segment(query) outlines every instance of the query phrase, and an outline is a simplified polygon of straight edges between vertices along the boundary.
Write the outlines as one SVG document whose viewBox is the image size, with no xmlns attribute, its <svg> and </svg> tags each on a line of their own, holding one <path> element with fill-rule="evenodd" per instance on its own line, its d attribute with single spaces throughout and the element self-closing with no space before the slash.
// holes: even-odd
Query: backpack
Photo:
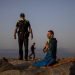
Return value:
<svg viewBox="0 0 75 75">
<path fill-rule="evenodd" d="M 20 33 L 24 34 L 25 37 L 29 37 L 29 33 L 28 28 L 30 25 L 29 21 L 25 20 L 20 20 L 18 21 L 16 26 L 18 27 L 18 31 L 17 31 L 19 35 Z"/>
</svg>

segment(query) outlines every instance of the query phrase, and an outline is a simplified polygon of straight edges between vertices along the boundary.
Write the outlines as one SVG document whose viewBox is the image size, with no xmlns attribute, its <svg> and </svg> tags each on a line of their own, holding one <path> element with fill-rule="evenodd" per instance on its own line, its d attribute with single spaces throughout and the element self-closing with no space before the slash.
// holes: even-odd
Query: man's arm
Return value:
<svg viewBox="0 0 75 75">
<path fill-rule="evenodd" d="M 44 54 L 46 52 L 47 52 L 49 47 L 48 43 L 47 41 L 43 49 Z"/>
<path fill-rule="evenodd" d="M 29 26 L 29 33 L 31 33 L 31 39 L 33 39 L 33 34 L 31 26 L 28 20 Z"/>
<path fill-rule="evenodd" d="M 29 32 L 31 33 L 31 39 L 33 39 L 33 35 L 32 28 L 29 28 Z"/>
<path fill-rule="evenodd" d="M 14 39 L 16 39 L 17 27 L 16 27 L 14 31 Z"/>
<path fill-rule="evenodd" d="M 16 35 L 18 27 L 18 23 L 17 21 L 16 27 L 14 31 L 14 39 L 16 39 Z"/>
</svg>

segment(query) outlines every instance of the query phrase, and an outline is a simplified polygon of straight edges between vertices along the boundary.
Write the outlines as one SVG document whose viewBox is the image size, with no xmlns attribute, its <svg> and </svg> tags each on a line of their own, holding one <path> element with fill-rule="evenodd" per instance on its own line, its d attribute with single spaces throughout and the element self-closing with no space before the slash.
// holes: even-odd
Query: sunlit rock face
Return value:
<svg viewBox="0 0 75 75">
<path fill-rule="evenodd" d="M 33 68 L 32 63 L 36 61 L 30 60 L 32 61 L 26 61 L 22 60 L 21 62 L 21 60 L 13 59 L 9 60 L 8 58 L 8 61 L 2 60 L 0 60 L 0 75 L 75 75 L 75 58 L 68 58 L 64 59 L 61 59 L 58 61 L 59 62 L 51 66 L 45 67 L 39 67 L 41 68 L 34 67 Z"/>
</svg>

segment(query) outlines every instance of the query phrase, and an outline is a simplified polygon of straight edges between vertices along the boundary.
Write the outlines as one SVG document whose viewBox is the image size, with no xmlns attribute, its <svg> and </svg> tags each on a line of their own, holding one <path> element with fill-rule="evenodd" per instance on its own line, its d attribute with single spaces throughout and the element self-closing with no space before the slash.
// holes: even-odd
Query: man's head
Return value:
<svg viewBox="0 0 75 75">
<path fill-rule="evenodd" d="M 35 45 L 35 42 L 32 44 Z"/>
<path fill-rule="evenodd" d="M 21 16 L 19 17 L 24 19 L 25 18 L 25 14 L 23 13 L 22 13 L 19 15 Z"/>
<path fill-rule="evenodd" d="M 54 31 L 53 30 L 49 30 L 47 34 L 48 39 L 55 37 L 54 36 Z"/>
</svg>

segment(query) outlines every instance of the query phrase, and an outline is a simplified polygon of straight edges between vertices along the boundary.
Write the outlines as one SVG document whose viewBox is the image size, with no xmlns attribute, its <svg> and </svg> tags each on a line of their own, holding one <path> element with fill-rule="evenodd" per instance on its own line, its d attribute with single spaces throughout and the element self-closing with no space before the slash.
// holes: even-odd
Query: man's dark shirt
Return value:
<svg viewBox="0 0 75 75">
<path fill-rule="evenodd" d="M 52 55 L 54 59 L 56 59 L 57 47 L 57 42 L 56 38 L 52 38 L 51 41 L 51 48 L 50 48 L 52 51 Z"/>
</svg>

